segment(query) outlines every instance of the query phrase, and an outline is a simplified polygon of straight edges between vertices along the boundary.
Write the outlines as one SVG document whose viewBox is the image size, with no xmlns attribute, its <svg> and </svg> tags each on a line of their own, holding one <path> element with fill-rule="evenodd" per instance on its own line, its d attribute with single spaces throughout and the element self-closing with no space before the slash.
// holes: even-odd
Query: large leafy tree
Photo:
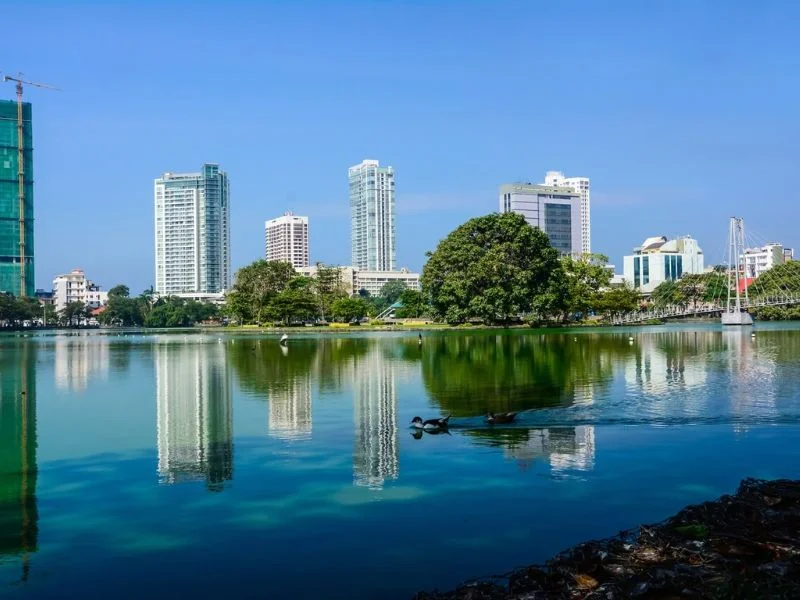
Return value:
<svg viewBox="0 0 800 600">
<path fill-rule="evenodd" d="M 435 313 L 451 323 L 460 323 L 472 318 L 480 318 L 489 323 L 505 322 L 511 318 L 531 310 L 534 298 L 547 291 L 553 278 L 561 275 L 558 251 L 552 247 L 546 234 L 537 228 L 531 227 L 522 216 L 515 213 L 504 213 L 475 218 L 462 225 L 449 234 L 430 255 L 422 275 L 422 285 Z"/>
<path fill-rule="evenodd" d="M 98 320 L 105 325 L 134 326 L 140 326 L 144 324 L 144 317 L 150 306 L 149 302 L 144 301 L 141 296 L 138 298 L 130 298 L 129 286 L 120 284 L 110 288 L 108 303 L 104 311 L 98 316 Z"/>
<path fill-rule="evenodd" d="M 368 310 L 368 306 L 366 302 L 359 298 L 343 298 L 334 302 L 332 308 L 332 314 L 336 320 L 347 322 L 360 319 L 367 315 Z"/>
<path fill-rule="evenodd" d="M 380 292 L 380 296 L 388 307 L 389 306 L 397 301 L 401 296 L 403 292 L 408 288 L 404 281 L 390 281 L 383 285 Z"/>
<path fill-rule="evenodd" d="M 328 267 L 318 262 L 317 270 L 312 289 L 315 296 L 320 316 L 324 321 L 330 313 L 332 304 L 337 300 L 348 296 L 343 279 L 342 269 L 338 267 Z"/>
<path fill-rule="evenodd" d="M 635 311 L 640 307 L 642 298 L 640 293 L 628 284 L 624 284 L 626 285 L 610 288 L 598 294 L 595 304 L 595 309 L 604 315 L 608 318 Z"/>
<path fill-rule="evenodd" d="M 426 301 L 422 293 L 416 290 L 410 289 L 404 290 L 399 299 L 403 306 L 395 312 L 397 316 L 403 318 L 415 318 L 423 316 L 430 311 L 430 307 Z"/>
<path fill-rule="evenodd" d="M 228 312 L 243 322 L 255 322 L 260 324 L 267 315 L 267 311 L 272 300 L 279 294 L 285 290 L 290 280 L 298 275 L 290 263 L 279 261 L 268 261 L 260 259 L 238 270 L 235 276 L 235 282 L 231 292 L 227 295 Z"/>
<path fill-rule="evenodd" d="M 318 304 L 313 292 L 314 282 L 306 277 L 296 277 L 288 282 L 284 290 L 273 297 L 266 312 L 271 319 L 278 320 L 287 325 L 294 320 L 305 320 L 314 316 L 317 312 Z"/>
<path fill-rule="evenodd" d="M 600 291 L 608 287 L 612 276 L 611 272 L 606 266 L 609 258 L 600 254 L 591 254 L 578 257 L 562 257 L 562 267 L 566 283 L 566 288 L 564 297 L 565 319 L 571 316 L 585 317 L 590 311 L 597 309 Z"/>
</svg>

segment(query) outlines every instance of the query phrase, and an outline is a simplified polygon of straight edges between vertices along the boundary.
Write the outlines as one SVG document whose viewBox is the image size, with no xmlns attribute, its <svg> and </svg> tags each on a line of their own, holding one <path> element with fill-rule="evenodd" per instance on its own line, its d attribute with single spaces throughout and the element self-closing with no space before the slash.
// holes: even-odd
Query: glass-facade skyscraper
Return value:
<svg viewBox="0 0 800 600">
<path fill-rule="evenodd" d="M 23 152 L 24 207 L 20 216 L 20 179 L 19 156 L 18 113 L 18 102 L 0 100 L 0 292 L 10 293 L 16 296 L 33 296 L 35 291 L 34 268 L 33 165 L 32 134 L 32 112 L 30 103 L 22 103 L 23 126 L 22 144 Z M 20 289 L 22 282 L 20 268 L 24 268 L 24 289 Z"/>
<path fill-rule="evenodd" d="M 205 164 L 199 173 L 187 173 L 183 174 L 167 173 L 155 180 L 155 291 L 162 295 L 189 293 L 199 294 L 218 293 L 230 288 L 229 183 L 227 175 L 214 164 Z"/>
<path fill-rule="evenodd" d="M 373 271 L 394 271 L 396 266 L 395 223 L 395 186 L 394 171 L 391 166 L 381 167 L 378 160 L 366 160 L 348 169 L 351 217 L 351 248 L 352 266 L 358 269 Z"/>
</svg>

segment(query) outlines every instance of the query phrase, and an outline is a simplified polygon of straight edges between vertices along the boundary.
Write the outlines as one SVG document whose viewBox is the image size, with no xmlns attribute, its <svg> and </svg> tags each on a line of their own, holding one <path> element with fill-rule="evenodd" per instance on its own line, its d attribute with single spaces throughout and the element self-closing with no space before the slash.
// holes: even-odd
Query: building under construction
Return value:
<svg viewBox="0 0 800 600">
<path fill-rule="evenodd" d="M 10 293 L 16 296 L 33 296 L 35 289 L 34 269 L 33 168 L 31 104 L 22 102 L 22 138 L 23 169 L 19 170 L 18 102 L 0 100 L 0 292 Z M 21 195 L 20 180 L 24 181 Z M 20 215 L 21 203 L 24 207 Z M 20 289 L 23 282 L 25 289 Z M 19 272 L 24 268 L 24 273 Z"/>
</svg>

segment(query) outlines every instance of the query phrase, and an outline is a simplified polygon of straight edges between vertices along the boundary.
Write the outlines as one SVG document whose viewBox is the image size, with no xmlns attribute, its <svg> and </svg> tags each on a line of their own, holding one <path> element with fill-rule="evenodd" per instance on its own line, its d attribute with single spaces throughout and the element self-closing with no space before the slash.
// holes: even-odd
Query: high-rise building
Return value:
<svg viewBox="0 0 800 600">
<path fill-rule="evenodd" d="M 581 234 L 581 252 L 587 254 L 591 252 L 590 197 L 590 182 L 589 178 L 583 177 L 565 177 L 563 173 L 558 171 L 547 171 L 545 178 L 544 185 L 563 187 L 567 187 L 579 194 L 581 199 L 580 210 Z"/>
<path fill-rule="evenodd" d="M 308 228 L 309 222 L 308 217 L 295 215 L 291 212 L 287 212 L 282 216 L 265 222 L 265 254 L 266 260 L 287 262 L 296 268 L 309 267 L 309 232 Z"/>
<path fill-rule="evenodd" d="M 348 169 L 351 217 L 351 246 L 352 266 L 359 269 L 373 271 L 394 271 L 396 263 L 395 224 L 395 182 L 393 167 L 381 167 L 378 160 L 366 160 Z"/>
<path fill-rule="evenodd" d="M 0 292 L 10 293 L 19 296 L 32 296 L 35 292 L 34 269 L 34 220 L 32 126 L 32 112 L 30 103 L 22 103 L 23 126 L 22 131 L 23 169 L 19 168 L 18 106 L 16 102 L 0 100 Z M 19 183 L 23 180 L 22 191 Z M 20 210 L 21 201 L 24 205 Z"/>
<path fill-rule="evenodd" d="M 230 209 L 228 176 L 215 164 L 205 164 L 199 173 L 166 173 L 155 181 L 155 291 L 162 295 L 189 293 L 209 294 L 222 292 L 230 286 L 230 248 L 229 225 Z"/>
<path fill-rule="evenodd" d="M 548 235 L 551 245 L 565 255 L 573 255 L 582 253 L 581 223 L 580 214 L 581 198 L 579 194 L 568 188 L 524 183 L 500 185 L 499 200 L 500 213 L 515 212 L 523 215 L 529 224 L 542 230 Z"/>
</svg>

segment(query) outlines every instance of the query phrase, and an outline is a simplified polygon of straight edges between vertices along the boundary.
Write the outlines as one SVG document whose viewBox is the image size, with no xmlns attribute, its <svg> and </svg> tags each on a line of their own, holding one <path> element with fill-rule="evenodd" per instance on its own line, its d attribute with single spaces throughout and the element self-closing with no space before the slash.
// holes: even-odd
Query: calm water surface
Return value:
<svg viewBox="0 0 800 600">
<path fill-rule="evenodd" d="M 413 333 L 296 337 L 283 349 L 275 336 L 183 334 L 1 336 L 0 354 L 0 594 L 15 597 L 209 597 L 215 595 L 280 598 L 406 598 L 419 589 L 452 587 L 462 580 L 542 560 L 574 543 L 668 516 L 682 506 L 730 492 L 744 476 L 800 478 L 800 325 L 757 325 L 757 335 L 710 326 L 544 333 L 531 331 L 427 334 L 421 347 Z M 413 436 L 408 424 L 415 414 L 427 418 L 452 413 L 451 434 Z M 480 416 L 488 410 L 524 410 L 515 426 L 488 428 Z"/>
</svg>

